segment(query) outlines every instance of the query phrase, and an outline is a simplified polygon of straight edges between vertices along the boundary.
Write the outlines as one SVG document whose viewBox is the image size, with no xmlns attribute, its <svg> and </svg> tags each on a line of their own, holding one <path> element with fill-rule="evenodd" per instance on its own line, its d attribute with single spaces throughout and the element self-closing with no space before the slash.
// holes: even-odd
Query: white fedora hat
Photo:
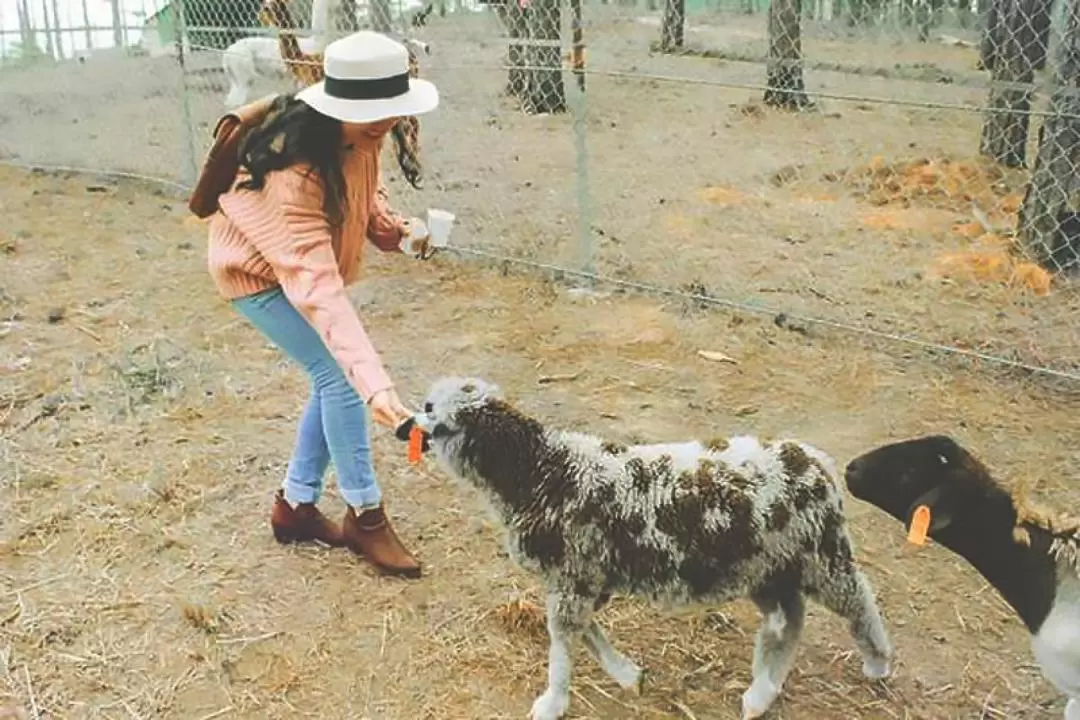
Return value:
<svg viewBox="0 0 1080 720">
<path fill-rule="evenodd" d="M 438 91 L 431 82 L 409 77 L 409 56 L 405 46 L 382 34 L 369 31 L 359 31 L 330 43 L 323 54 L 324 79 L 300 91 L 296 97 L 320 113 L 344 122 L 355 123 L 375 122 L 393 117 L 419 115 L 435 110 L 439 101 Z"/>
</svg>

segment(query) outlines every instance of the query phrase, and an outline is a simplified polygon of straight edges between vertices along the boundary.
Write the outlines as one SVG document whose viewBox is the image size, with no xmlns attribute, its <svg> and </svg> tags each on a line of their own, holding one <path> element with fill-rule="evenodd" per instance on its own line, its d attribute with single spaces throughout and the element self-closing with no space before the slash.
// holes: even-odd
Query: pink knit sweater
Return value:
<svg viewBox="0 0 1080 720">
<path fill-rule="evenodd" d="M 220 209 L 209 222 L 208 267 L 220 292 L 227 299 L 242 297 L 280 285 L 289 302 L 312 324 L 356 391 L 367 401 L 380 391 L 394 386 L 344 289 L 358 278 L 365 237 L 384 252 L 399 252 L 400 239 L 408 230 L 408 222 L 389 208 L 385 190 L 379 183 L 379 158 L 383 137 L 353 132 L 346 137 L 345 174 L 348 191 L 347 215 L 340 232 L 332 232 L 322 209 L 323 191 L 317 175 L 300 166 L 267 174 L 264 189 L 252 191 L 235 188 L 220 196 Z M 242 170 L 236 182 L 249 178 Z"/>
</svg>

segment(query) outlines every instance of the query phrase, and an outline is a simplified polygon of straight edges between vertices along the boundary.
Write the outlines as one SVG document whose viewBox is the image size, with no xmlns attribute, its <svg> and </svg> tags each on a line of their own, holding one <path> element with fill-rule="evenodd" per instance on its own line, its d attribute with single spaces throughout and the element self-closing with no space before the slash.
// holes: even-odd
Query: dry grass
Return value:
<svg viewBox="0 0 1080 720">
<path fill-rule="evenodd" d="M 204 271 L 202 227 L 185 219 L 181 204 L 150 187 L 0 171 L 0 532 L 0 718 L 390 718 L 395 720 L 521 717 L 543 685 L 546 654 L 540 597 L 534 582 L 511 567 L 476 498 L 449 485 L 429 465 L 407 465 L 404 447 L 382 432 L 375 437 L 379 473 L 399 529 L 430 570 L 419 583 L 379 579 L 341 550 L 277 547 L 266 526 L 270 497 L 283 471 L 305 392 L 305 381 L 217 298 Z M 805 312 L 1064 368 L 1080 367 L 1079 295 L 1025 268 L 999 227 L 1011 217 L 1023 179 L 973 160 L 980 118 L 963 112 L 826 100 L 821 114 L 792 116 L 763 109 L 752 91 L 597 76 L 589 80 L 589 144 L 598 262 L 602 272 Z M 1038 483 L 1042 497 L 1075 507 L 1077 398 L 1016 377 L 961 373 L 918 355 L 793 323 L 706 312 L 697 304 L 572 294 L 546 282 L 511 277 L 443 258 L 419 265 L 373 254 L 354 298 L 409 402 L 442 372 L 483 374 L 544 420 L 629 441 L 748 432 L 799 435 L 843 459 L 895 437 L 945 430 L 977 450 L 1005 478 Z M 970 568 L 935 546 L 912 554 L 894 522 L 852 500 L 850 509 L 860 557 L 876 587 L 901 658 L 896 678 L 881 686 L 864 682 L 843 625 L 815 607 L 777 720 L 1059 718 L 1063 701 L 1037 675 L 1021 624 Z M 447 101 L 423 126 L 429 190 L 415 194 L 388 171 L 397 205 L 414 212 L 430 204 L 457 212 L 461 240 L 507 254 L 576 263 L 570 118 L 523 119 L 497 94 L 505 76 L 459 66 L 498 65 L 502 51 L 482 19 L 448 18 L 425 30 L 436 51 L 423 69 Z M 0 153 L 175 176 L 188 140 L 171 90 L 180 84 L 172 61 L 114 59 L 65 70 L 4 74 Z M 575 679 L 573 718 L 734 719 L 747 680 L 756 613 L 746 602 L 675 618 L 623 597 L 601 614 L 615 644 L 649 668 L 649 686 L 640 699 L 621 692 L 583 652 Z M 644 55 L 656 28 L 597 14 L 588 29 L 590 67 L 743 83 L 760 83 L 762 69 L 754 64 Z M 807 29 L 806 57 L 841 64 L 942 68 L 958 77 L 972 77 L 972 49 L 835 38 Z M 983 90 L 813 70 L 806 79 L 813 89 L 949 103 L 981 101 Z M 764 51 L 764 21 L 737 16 L 698 27 L 692 41 L 750 55 Z M 221 92 L 194 96 L 199 133 L 221 112 Z M 328 508 L 342 511 L 331 479 Z"/>
<path fill-rule="evenodd" d="M 793 115 L 763 108 L 760 92 L 738 85 L 761 85 L 765 70 L 759 63 L 648 54 L 659 29 L 634 17 L 638 10 L 614 4 L 590 6 L 586 34 L 589 62 L 587 137 L 593 234 L 597 267 L 611 276 L 675 287 L 697 286 L 717 296 L 962 347 L 1073 372 L 1080 370 L 1080 338 L 1075 329 L 1080 293 L 1017 258 L 1012 247 L 989 249 L 953 229 L 986 219 L 994 236 L 1012 215 L 1024 173 L 1005 173 L 976 159 L 982 116 L 946 106 L 983 104 L 987 75 L 976 71 L 973 47 L 949 46 L 807 23 L 804 40 L 808 89 L 852 99 L 823 98 L 819 112 Z M 526 118 L 502 95 L 504 47 L 490 13 L 440 18 L 421 31 L 434 49 L 420 71 L 439 85 L 444 103 L 421 124 L 428 189 L 418 193 L 404 187 L 394 166 L 387 169 L 395 197 L 412 207 L 447 207 L 460 217 L 458 236 L 492 251 L 578 267 L 582 257 L 577 231 L 573 125 L 571 117 Z M 11 101 L 0 108 L 0 155 L 179 176 L 191 139 L 173 89 L 182 84 L 173 59 L 101 58 L 59 72 L 46 68 L 0 75 L 0 92 Z M 767 48 L 764 17 L 725 14 L 693 16 L 688 41 L 738 57 L 761 57 Z M 223 110 L 220 78 L 189 77 L 196 147 L 205 147 L 213 122 Z M 196 65 L 213 65 L 210 53 L 192 58 Z"/>
<path fill-rule="evenodd" d="M 403 446 L 383 432 L 374 438 L 380 476 L 400 531 L 429 567 L 427 578 L 411 583 L 379 579 L 343 551 L 275 545 L 267 527 L 269 501 L 282 473 L 305 392 L 305 381 L 217 298 L 204 271 L 202 229 L 184 221 L 181 204 L 126 183 L 90 193 L 87 180 L 0 170 L 0 210 L 12 250 L 0 256 L 0 558 L 0 707 L 39 718 L 520 718 L 543 685 L 546 653 L 536 584 L 511 566 L 476 497 L 447 484 L 437 470 L 407 465 Z M 526 409 L 553 423 L 598 431 L 620 440 L 708 437 L 741 431 L 798 435 L 844 458 L 898 436 L 934 431 L 955 432 L 1006 478 L 1041 480 L 1040 493 L 1065 506 L 1076 503 L 1075 397 L 1049 393 L 1035 384 L 956 372 L 918 357 L 883 353 L 850 336 L 791 330 L 757 319 L 626 297 L 581 297 L 541 281 L 508 277 L 443 257 L 422 265 L 373 253 L 355 298 L 407 400 L 416 403 L 430 381 L 443 372 L 478 373 L 498 382 Z M 814 607 L 791 681 L 775 718 L 1059 718 L 1062 702 L 1035 670 L 1021 624 L 969 568 L 936 546 L 915 554 L 904 551 L 902 528 L 855 501 L 851 512 L 860 557 L 875 585 L 901 657 L 897 677 L 882 686 L 866 683 L 842 624 Z M 622 692 L 582 653 L 575 684 L 573 718 L 734 718 L 747 679 L 756 611 L 740 602 L 700 615 L 669 617 L 633 600 L 617 597 L 601 616 L 615 643 L 649 668 L 649 685 L 640 699 Z M 336 514 L 343 508 L 332 491 L 326 505 Z"/>
</svg>

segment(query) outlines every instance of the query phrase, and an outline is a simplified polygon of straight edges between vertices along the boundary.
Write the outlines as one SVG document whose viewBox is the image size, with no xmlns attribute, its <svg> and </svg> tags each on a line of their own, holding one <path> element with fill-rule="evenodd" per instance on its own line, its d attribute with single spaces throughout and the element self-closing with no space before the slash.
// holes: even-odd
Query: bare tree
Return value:
<svg viewBox="0 0 1080 720">
<path fill-rule="evenodd" d="M 31 51 L 31 46 L 36 47 L 36 40 L 32 24 L 32 14 L 31 16 L 28 0 L 21 0 L 21 2 L 16 6 L 20 33 L 21 49 L 24 54 Z"/>
<path fill-rule="evenodd" d="M 529 9 L 517 0 L 504 0 L 496 5 L 496 9 L 507 33 L 508 39 L 508 53 L 507 57 L 508 71 L 506 93 L 511 96 L 525 98 L 530 78 L 525 70 L 527 63 L 526 43 L 529 37 Z"/>
<path fill-rule="evenodd" d="M 851 27 L 865 25 L 870 17 L 871 6 L 870 0 L 848 0 L 846 11 L 846 24 Z"/>
<path fill-rule="evenodd" d="M 1080 160 L 1080 0 L 1067 0 L 1060 45 L 1056 48 L 1052 69 L 1054 91 L 1050 97 L 1049 112 L 1039 132 L 1039 145 L 1032 175 L 1018 218 L 1018 234 L 1021 243 L 1030 256 L 1050 271 L 1076 269 L 1080 264 L 1080 235 L 1077 231 L 1077 213 L 1070 211 L 1071 200 L 1078 186 L 1078 164 Z"/>
<path fill-rule="evenodd" d="M 940 0 L 914 0 L 913 15 L 913 20 L 917 30 L 917 38 L 919 42 L 928 42 L 941 5 Z"/>
<path fill-rule="evenodd" d="M 46 44 L 46 53 L 50 59 L 55 59 L 53 37 L 51 30 L 47 3 L 43 0 L 42 1 L 41 8 L 42 10 L 44 26 L 44 32 Z"/>
<path fill-rule="evenodd" d="M 1037 38 L 1030 20 L 1039 13 L 1044 0 L 999 0 L 997 22 L 1003 26 L 996 36 L 1001 42 L 993 47 L 989 58 L 992 62 L 992 83 L 980 143 L 980 153 L 1007 167 L 1021 167 L 1025 165 L 1034 72 L 1034 49 Z"/>
<path fill-rule="evenodd" d="M 61 60 L 65 60 L 65 54 L 63 46 L 62 24 L 60 18 L 58 0 L 52 0 L 51 5 L 54 24 L 53 27 L 56 39 L 56 46 L 57 58 Z"/>
<path fill-rule="evenodd" d="M 682 49 L 684 44 L 686 11 L 685 6 L 685 0 L 665 0 L 662 22 L 660 50 L 665 53 L 671 53 Z"/>
<path fill-rule="evenodd" d="M 86 51 L 90 51 L 94 48 L 93 35 L 91 29 L 91 24 L 88 7 L 88 0 L 81 0 L 84 23 L 84 27 L 86 46 Z"/>
<path fill-rule="evenodd" d="M 339 32 L 346 33 L 350 33 L 355 32 L 361 29 L 359 20 L 356 0 L 341 0 L 335 4 L 334 17 L 331 27 L 336 28 Z"/>
<path fill-rule="evenodd" d="M 114 46 L 120 48 L 124 46 L 124 40 L 123 25 L 120 8 L 120 0 L 106 0 L 110 4 L 113 33 Z"/>
<path fill-rule="evenodd" d="M 985 4 L 983 15 L 983 31 L 979 49 L 978 68 L 993 72 L 997 60 L 1013 30 L 1008 25 L 1011 9 L 1015 4 L 1015 0 L 980 0 L 980 4 Z M 1019 40 L 1021 44 L 1021 50 L 1034 70 L 1042 70 L 1046 65 L 1050 34 L 1053 0 L 1038 0 L 1033 2 L 1022 19 L 1025 31 Z"/>
<path fill-rule="evenodd" d="M 567 112 L 567 106 L 562 71 L 561 40 L 561 18 L 562 0 L 532 0 L 528 9 L 528 32 L 529 38 L 528 51 L 528 92 L 522 99 L 526 113 L 534 114 Z"/>
<path fill-rule="evenodd" d="M 979 50 L 978 69 L 992 71 L 995 66 L 999 48 L 1004 44 L 1005 30 L 1003 19 L 1007 13 L 1007 7 L 1011 0 L 980 0 L 985 6 L 985 10 L 982 14 L 982 35 Z"/>
<path fill-rule="evenodd" d="M 373 31 L 381 33 L 388 34 L 392 32 L 392 0 L 371 0 L 369 4 L 369 18 Z"/>
<path fill-rule="evenodd" d="M 572 38 L 571 59 L 571 67 L 576 77 L 579 90 L 584 93 L 586 87 L 585 64 L 584 24 L 583 17 L 582 0 L 570 0 Z"/>
<path fill-rule="evenodd" d="M 764 101 L 767 105 L 792 110 L 799 110 L 813 105 L 805 91 L 801 46 L 801 0 L 771 0 L 768 21 L 767 89 L 764 94 Z"/>
</svg>

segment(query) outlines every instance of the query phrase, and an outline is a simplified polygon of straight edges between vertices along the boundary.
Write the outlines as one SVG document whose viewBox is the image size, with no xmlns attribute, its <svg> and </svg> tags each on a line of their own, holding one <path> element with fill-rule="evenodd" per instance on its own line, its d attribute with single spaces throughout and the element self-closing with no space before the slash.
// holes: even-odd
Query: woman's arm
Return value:
<svg viewBox="0 0 1080 720">
<path fill-rule="evenodd" d="M 336 261 L 329 225 L 322 208 L 322 191 L 317 176 L 306 177 L 302 168 L 292 168 L 268 174 L 263 193 L 239 190 L 220 198 L 223 209 L 272 267 L 286 297 L 318 333 L 354 388 L 366 401 L 379 392 L 394 386 L 347 295 Z"/>
<path fill-rule="evenodd" d="M 401 239 L 410 232 L 410 224 L 408 220 L 397 213 L 390 207 L 387 189 L 380 183 L 373 199 L 369 217 L 367 233 L 368 238 L 376 247 L 385 252 L 402 252 L 400 245 Z"/>
</svg>

